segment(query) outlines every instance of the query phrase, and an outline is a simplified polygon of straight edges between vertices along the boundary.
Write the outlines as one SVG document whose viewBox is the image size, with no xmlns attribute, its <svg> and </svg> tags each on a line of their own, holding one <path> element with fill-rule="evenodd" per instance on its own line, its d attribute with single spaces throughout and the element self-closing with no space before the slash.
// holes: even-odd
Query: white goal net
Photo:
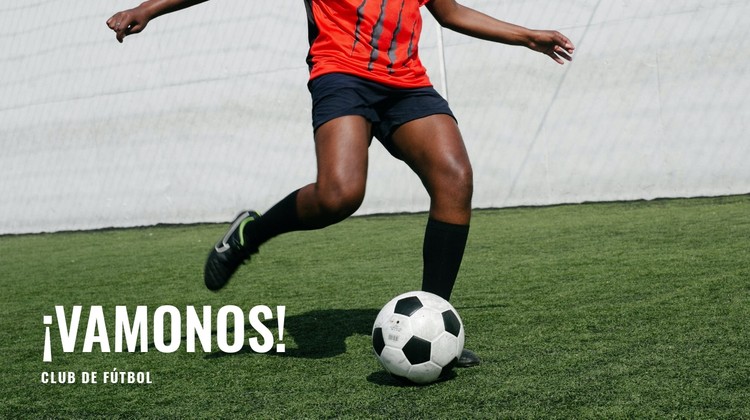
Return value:
<svg viewBox="0 0 750 420">
<path fill-rule="evenodd" d="M 59 0 L 0 1 L 0 234 L 174 223 L 227 221 L 241 208 L 266 209 L 289 192 L 313 180 L 315 172 L 305 58 L 307 51 L 306 15 L 302 1 L 215 0 L 154 20 L 144 32 L 118 44 L 104 22 L 115 11 L 135 6 L 139 1 L 72 2 Z M 676 0 L 490 1 L 466 0 L 462 3 L 504 20 L 535 28 L 561 29 L 577 46 L 574 62 L 561 67 L 543 55 L 522 48 L 493 44 L 443 30 L 440 43 L 436 26 L 426 9 L 421 55 L 438 90 L 447 91 L 475 167 L 475 207 L 490 207 L 750 193 L 749 89 L 750 3 L 746 0 Z M 400 162 L 393 159 L 375 142 L 372 147 L 367 197 L 358 214 L 427 210 L 429 201 L 418 179 Z"/>
</svg>

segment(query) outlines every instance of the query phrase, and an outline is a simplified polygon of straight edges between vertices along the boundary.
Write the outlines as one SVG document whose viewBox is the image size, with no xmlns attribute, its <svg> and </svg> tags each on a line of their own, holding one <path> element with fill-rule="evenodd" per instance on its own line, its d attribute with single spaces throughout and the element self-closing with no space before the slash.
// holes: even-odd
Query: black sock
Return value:
<svg viewBox="0 0 750 420">
<path fill-rule="evenodd" d="M 439 221 L 430 218 L 426 226 L 423 248 L 423 255 L 424 267 L 422 285 L 422 290 L 430 292 L 449 300 L 462 260 L 468 236 L 469 226 L 452 224 Z"/>
<path fill-rule="evenodd" d="M 289 232 L 309 229 L 301 222 L 297 213 L 296 200 L 298 190 L 290 194 L 275 205 L 255 221 L 246 225 L 243 232 L 246 242 L 248 246 L 258 247 L 270 239 L 281 234 Z"/>
</svg>

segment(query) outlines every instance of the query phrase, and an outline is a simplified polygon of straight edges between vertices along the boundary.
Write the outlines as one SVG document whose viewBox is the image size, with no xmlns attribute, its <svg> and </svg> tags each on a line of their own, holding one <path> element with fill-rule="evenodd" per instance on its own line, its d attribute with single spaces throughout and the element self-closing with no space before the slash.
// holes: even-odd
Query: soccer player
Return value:
<svg viewBox="0 0 750 420">
<path fill-rule="evenodd" d="M 204 271 L 205 285 L 213 291 L 225 286 L 237 269 L 268 240 L 286 232 L 317 229 L 342 221 L 357 210 L 364 199 L 368 161 L 368 148 L 373 137 L 377 138 L 393 156 L 405 162 L 420 178 L 431 200 L 423 245 L 423 270 L 422 289 L 449 300 L 461 264 L 469 230 L 473 183 L 470 161 L 455 119 L 446 101 L 434 90 L 418 55 L 421 20 L 420 8 L 424 5 L 442 26 L 473 37 L 511 45 L 520 45 L 547 55 L 559 64 L 570 59 L 575 46 L 558 31 L 532 30 L 498 20 L 451 0 L 304 0 L 308 17 L 309 50 L 307 61 L 310 73 L 309 87 L 313 104 L 312 115 L 317 166 L 316 181 L 291 193 L 262 215 L 252 211 L 242 212 L 209 254 Z M 153 18 L 201 3 L 207 0 L 148 0 L 135 8 L 117 13 L 106 21 L 120 43 L 129 35 L 141 32 Z M 465 350 L 456 366 L 466 367 L 480 364 L 480 359 L 472 351 Z"/>
</svg>

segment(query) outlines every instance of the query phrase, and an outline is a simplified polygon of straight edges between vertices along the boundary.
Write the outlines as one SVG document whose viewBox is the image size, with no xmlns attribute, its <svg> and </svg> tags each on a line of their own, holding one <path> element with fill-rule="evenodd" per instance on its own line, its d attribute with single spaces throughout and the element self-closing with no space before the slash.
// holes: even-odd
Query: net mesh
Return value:
<svg viewBox="0 0 750 420">
<path fill-rule="evenodd" d="M 307 51 L 306 17 L 302 1 L 256 2 L 233 0 L 206 3 L 152 21 L 144 33 L 118 44 L 104 22 L 115 11 L 136 5 L 123 2 L 3 1 L 0 9 L 0 234 L 170 223 L 226 221 L 242 208 L 266 209 L 290 191 L 314 180 L 315 170 L 305 58 Z M 475 168 L 475 207 L 489 207 L 744 193 L 750 192 L 750 147 L 746 139 L 748 115 L 748 26 L 750 3 L 743 0 L 619 1 L 466 1 L 462 3 L 504 20 L 530 27 L 560 29 L 578 46 L 574 63 L 560 67 L 544 56 L 519 47 L 506 47 L 442 30 L 442 49 L 436 25 L 426 10 L 420 53 L 437 88 L 448 93 Z M 429 200 L 416 176 L 374 143 L 371 152 L 368 193 L 359 214 L 427 210 Z"/>
</svg>

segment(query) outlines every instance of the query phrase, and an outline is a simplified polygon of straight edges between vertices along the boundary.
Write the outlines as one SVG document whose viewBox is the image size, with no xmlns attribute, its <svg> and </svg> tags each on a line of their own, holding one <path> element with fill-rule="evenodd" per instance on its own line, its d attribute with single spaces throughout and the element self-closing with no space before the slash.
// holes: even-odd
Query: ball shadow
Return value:
<svg viewBox="0 0 750 420">
<path fill-rule="evenodd" d="M 424 387 L 451 380 L 457 377 L 455 370 L 450 370 L 435 381 L 428 384 L 419 384 L 392 376 L 383 370 L 376 371 L 367 376 L 367 381 L 376 385 L 382 386 L 403 387 Z"/>
<path fill-rule="evenodd" d="M 281 357 L 289 357 L 313 359 L 320 359 L 338 356 L 346 352 L 346 339 L 356 334 L 370 336 L 373 324 L 379 309 L 328 309 L 326 310 L 314 310 L 298 315 L 286 316 L 284 323 L 284 338 L 292 337 L 297 346 L 296 348 L 287 348 L 285 352 L 279 353 L 273 350 L 265 354 Z M 206 355 L 205 360 L 250 353 L 255 353 L 249 345 L 244 345 L 242 349 L 235 353 L 228 353 L 221 351 L 214 352 Z M 264 323 L 269 329 L 274 330 L 278 328 L 277 319 L 271 319 Z M 248 331 L 252 328 L 248 323 L 244 329 Z"/>
</svg>

